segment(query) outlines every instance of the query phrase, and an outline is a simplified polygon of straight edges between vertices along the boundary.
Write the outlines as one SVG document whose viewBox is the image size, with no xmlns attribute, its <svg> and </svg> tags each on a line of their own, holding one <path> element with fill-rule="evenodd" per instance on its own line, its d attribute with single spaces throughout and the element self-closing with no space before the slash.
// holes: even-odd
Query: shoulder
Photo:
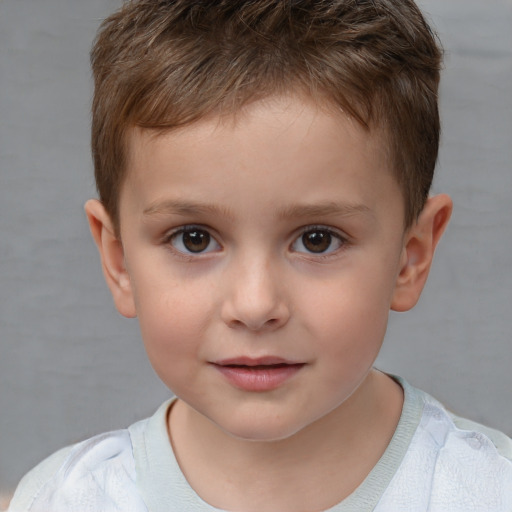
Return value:
<svg viewBox="0 0 512 512">
<path fill-rule="evenodd" d="M 488 438 L 496 448 L 499 454 L 511 461 L 512 461 L 512 439 L 505 434 L 499 431 L 465 418 L 463 418 L 448 412 L 455 426 L 460 430 L 477 432 Z"/>
<path fill-rule="evenodd" d="M 48 480 L 50 475 L 54 475 L 59 469 L 67 458 L 72 447 L 65 447 L 48 457 L 40 463 L 22 478 L 10 503 L 9 512 L 15 512 L 28 510 L 34 498 L 45 484 Z"/>
<path fill-rule="evenodd" d="M 422 415 L 400 472 L 405 477 L 415 476 L 417 486 L 415 490 L 417 495 L 424 492 L 432 511 L 445 511 L 460 512 L 468 510 L 486 512 L 510 512 L 512 508 L 512 442 L 505 434 L 449 413 L 442 404 L 428 394 L 410 387 L 406 392 L 414 393 L 422 405 Z"/>
<path fill-rule="evenodd" d="M 449 411 L 437 400 L 425 392 L 415 390 L 421 397 L 424 405 L 422 421 L 420 425 L 428 435 L 437 438 L 444 448 L 457 446 L 474 455 L 486 454 L 486 459 L 502 461 L 512 468 L 512 441 L 508 436 L 501 432 L 473 421 L 456 415 Z"/>
<path fill-rule="evenodd" d="M 426 430 L 438 443 L 437 460 L 432 484 L 434 492 L 432 503 L 434 510 L 439 510 L 448 503 L 453 511 L 461 510 L 460 504 L 466 507 L 470 504 L 472 510 L 493 511 L 512 511 L 512 461 L 510 457 L 512 450 L 512 442 L 505 434 L 468 420 L 452 415 L 438 402 L 427 395 L 423 425 Z"/>
<path fill-rule="evenodd" d="M 138 495 L 135 482 L 135 467 L 131 439 L 127 430 L 119 430 L 96 436 L 72 446 L 60 450 L 39 464 L 22 479 L 10 504 L 9 512 L 34 512 L 51 510 L 57 512 L 89 512 L 117 510 L 130 511 L 147 511 Z"/>
</svg>

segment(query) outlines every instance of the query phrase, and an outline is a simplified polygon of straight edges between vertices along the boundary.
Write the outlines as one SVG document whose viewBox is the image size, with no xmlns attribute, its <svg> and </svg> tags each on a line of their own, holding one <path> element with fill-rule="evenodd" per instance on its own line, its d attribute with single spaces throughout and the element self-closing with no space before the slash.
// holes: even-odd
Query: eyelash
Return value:
<svg viewBox="0 0 512 512">
<path fill-rule="evenodd" d="M 185 251 L 172 245 L 174 240 L 179 240 L 179 236 L 182 235 L 182 236 L 196 232 L 204 233 L 208 234 L 207 249 L 213 241 L 220 249 L 220 244 L 213 235 L 212 236 L 209 229 L 199 225 L 187 225 L 178 228 L 165 235 L 163 239 L 163 243 L 171 246 L 173 250 L 181 256 L 191 259 L 206 254 L 208 254 L 217 250 L 217 248 L 208 251 L 204 250 L 193 251 L 184 247 Z M 184 246 L 183 237 L 180 244 Z"/>
<path fill-rule="evenodd" d="M 325 259 L 331 257 L 347 246 L 349 242 L 346 236 L 343 235 L 338 231 L 323 225 L 309 225 L 302 229 L 299 234 L 294 240 L 291 245 L 291 247 L 300 242 L 304 247 L 304 235 L 311 233 L 321 233 L 326 234 L 330 237 L 329 249 L 326 251 L 319 252 L 309 251 L 295 251 L 302 254 L 319 259 Z M 339 246 L 330 250 L 330 246 L 333 240 L 337 240 Z"/>
<path fill-rule="evenodd" d="M 295 252 L 311 257 L 322 259 L 331 257 L 342 249 L 349 243 L 348 239 L 336 230 L 323 225 L 307 225 L 295 237 L 289 247 Z M 214 236 L 211 234 L 209 229 L 200 225 L 185 225 L 174 230 L 164 236 L 163 243 L 171 246 L 173 250 L 181 256 L 189 259 L 193 259 L 212 252 L 216 252 L 221 246 Z M 176 247 L 173 243 L 174 240 L 179 240 L 180 235 L 183 236 L 197 232 L 207 235 L 206 245 L 204 249 L 199 248 L 196 252 L 186 247 L 182 237 L 181 241 L 182 248 Z M 327 249 L 316 252 L 308 249 L 305 245 L 304 235 L 309 234 L 322 234 L 318 241 L 310 240 L 314 244 L 320 245 L 324 240 L 325 234 L 329 237 L 327 240 L 328 245 Z M 331 250 L 333 240 L 337 240 L 338 246 Z M 297 250 L 296 245 L 301 244 L 305 251 Z M 208 249 L 213 242 L 217 247 Z M 200 236 L 199 241 L 202 241 Z"/>
</svg>

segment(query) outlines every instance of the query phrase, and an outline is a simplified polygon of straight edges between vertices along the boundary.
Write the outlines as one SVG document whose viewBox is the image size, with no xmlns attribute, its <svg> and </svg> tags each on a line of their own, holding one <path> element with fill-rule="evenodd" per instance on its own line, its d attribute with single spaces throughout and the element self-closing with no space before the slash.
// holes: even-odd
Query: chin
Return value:
<svg viewBox="0 0 512 512">
<path fill-rule="evenodd" d="M 249 421 L 226 425 L 219 425 L 223 431 L 232 437 L 242 441 L 263 442 L 276 442 L 285 440 L 297 434 L 305 426 L 301 425 L 294 425 L 282 422 L 278 422 L 274 419 L 265 421 L 265 418 L 260 418 L 256 421 Z"/>
</svg>

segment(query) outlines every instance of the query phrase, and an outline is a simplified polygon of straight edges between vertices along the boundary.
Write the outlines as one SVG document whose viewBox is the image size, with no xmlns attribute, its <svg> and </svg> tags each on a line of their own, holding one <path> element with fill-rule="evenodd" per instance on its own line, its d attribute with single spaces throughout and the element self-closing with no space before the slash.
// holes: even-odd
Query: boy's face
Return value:
<svg viewBox="0 0 512 512">
<path fill-rule="evenodd" d="M 183 402 L 227 432 L 242 438 L 266 440 L 289 437 L 339 407 L 363 383 L 381 347 L 398 276 L 405 262 L 403 196 L 388 166 L 380 139 L 341 114 L 330 114 L 300 99 L 275 99 L 254 104 L 235 118 L 206 120 L 162 136 L 136 129 L 131 136 L 127 179 L 121 192 L 120 211 L 123 263 L 120 298 L 115 299 L 122 314 L 138 316 L 147 353 L 158 375 Z"/>
</svg>

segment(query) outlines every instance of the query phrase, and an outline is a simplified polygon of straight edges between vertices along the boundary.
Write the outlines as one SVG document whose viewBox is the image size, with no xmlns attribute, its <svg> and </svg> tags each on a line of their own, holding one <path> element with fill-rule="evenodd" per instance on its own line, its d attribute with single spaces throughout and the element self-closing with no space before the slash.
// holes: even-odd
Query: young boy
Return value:
<svg viewBox="0 0 512 512">
<path fill-rule="evenodd" d="M 258 0 L 246 1 L 134 0 L 104 22 L 91 54 L 95 81 L 92 140 L 99 199 L 87 202 L 86 212 L 116 306 L 123 316 L 138 317 L 147 353 L 156 372 L 178 398 L 164 403 L 154 416 L 122 430 L 101 435 L 55 453 L 23 478 L 10 507 L 11 512 L 166 511 L 243 511 L 510 512 L 512 508 L 512 443 L 506 436 L 448 413 L 437 401 L 399 379 L 372 369 L 385 333 L 389 310 L 406 311 L 414 306 L 424 286 L 436 246 L 448 222 L 452 206 L 447 195 L 428 197 L 437 154 L 439 131 L 437 92 L 441 53 L 420 12 L 411 0 Z"/>
</svg>

